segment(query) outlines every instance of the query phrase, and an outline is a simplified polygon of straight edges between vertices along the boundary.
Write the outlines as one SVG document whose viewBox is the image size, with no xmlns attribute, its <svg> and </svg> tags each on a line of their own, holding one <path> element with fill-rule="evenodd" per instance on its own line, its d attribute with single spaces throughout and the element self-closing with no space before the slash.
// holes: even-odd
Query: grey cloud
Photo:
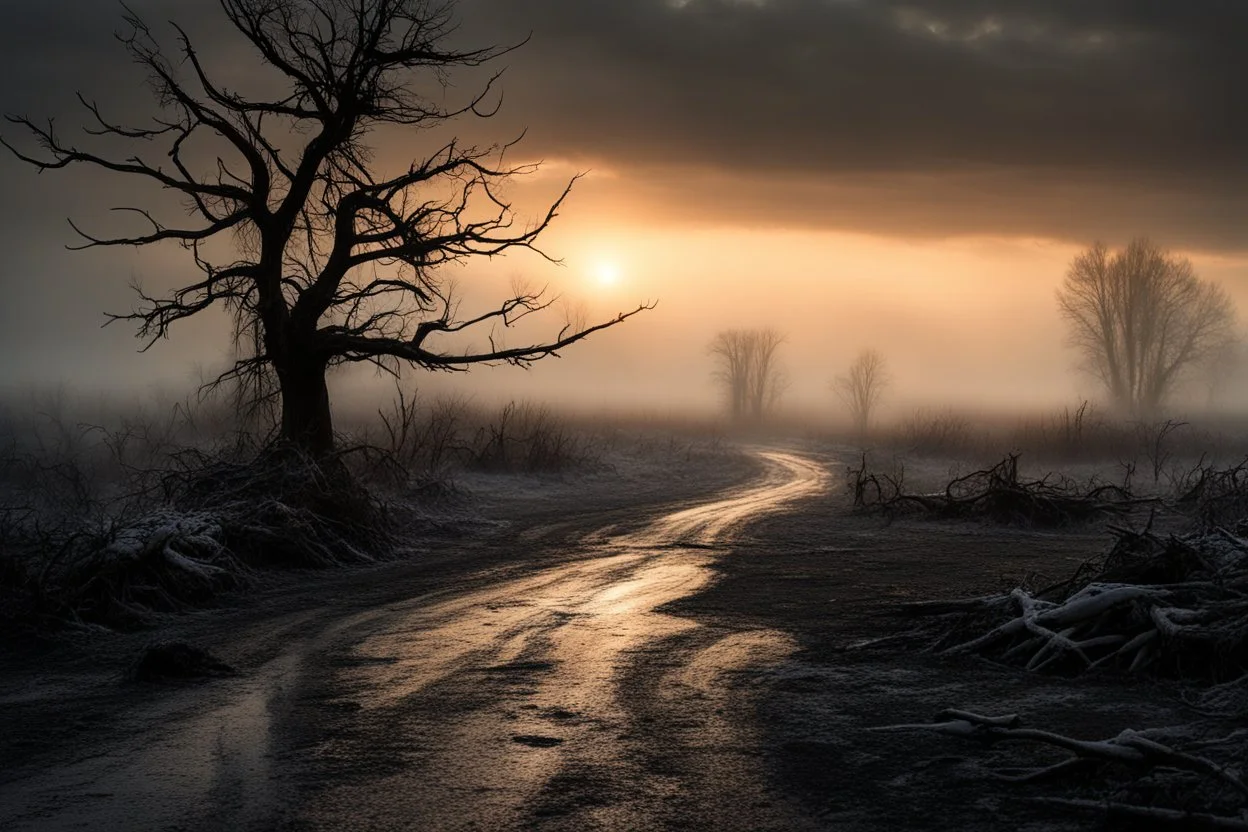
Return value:
<svg viewBox="0 0 1248 832">
<path fill-rule="evenodd" d="M 1188 199 L 1174 209 L 1175 234 L 1240 246 L 1248 172 L 1243 153 L 1248 137 L 1248 61 L 1241 45 L 1248 32 L 1248 7 L 1231 2 L 1170 3 L 979 0 L 910 3 L 693 0 L 681 7 L 659 0 L 598 2 L 473 0 L 466 4 L 468 27 L 503 39 L 531 29 L 535 40 L 515 57 L 507 82 L 507 118 L 530 125 L 538 152 L 625 164 L 698 165 L 757 176 L 772 173 L 826 179 L 849 175 L 898 173 L 949 176 L 948 200 L 975 200 L 977 195 L 956 186 L 970 173 L 1016 173 L 1016 214 L 1034 214 L 1037 234 L 1058 227 L 1050 206 L 1028 206 L 1029 186 L 1062 176 L 1099 191 L 1148 189 L 1159 198 L 1178 190 L 1207 194 L 1218 206 L 1220 229 L 1194 229 Z"/>
<path fill-rule="evenodd" d="M 1248 31 L 1248 5 L 1234 0 L 1143 2 L 1136 0 L 743 0 L 460 0 L 463 38 L 509 42 L 532 32 L 533 40 L 508 58 L 505 107 L 489 130 L 504 137 L 527 126 L 526 153 L 627 170 L 699 169 L 708 175 L 688 179 L 685 202 L 710 217 L 789 217 L 796 207 L 814 221 L 895 232 L 894 216 L 907 216 L 921 229 L 1070 235 L 1077 215 L 1092 235 L 1118 229 L 1141 202 L 1172 243 L 1243 249 L 1248 240 L 1240 218 L 1248 214 L 1248 60 L 1242 46 Z M 92 0 L 65 0 L 34 6 L 3 0 L 0 10 L 11 23 L 0 35 L 0 101 L 4 109 L 37 112 L 63 107 L 77 86 L 135 113 L 146 106 L 145 92 L 109 34 L 118 27 L 121 7 Z M 154 21 L 177 17 L 211 45 L 226 38 L 211 0 L 148 1 L 138 6 Z M 855 193 L 862 210 L 828 210 L 776 185 L 798 180 Z M 698 182 L 736 178 L 758 202 L 738 211 L 727 209 L 721 192 Z M 0 208 L 5 215 L 28 213 L 11 197 Z M 1068 183 L 1069 202 L 1054 197 L 1054 181 Z M 869 193 L 856 184 L 865 176 L 884 183 Z"/>
</svg>

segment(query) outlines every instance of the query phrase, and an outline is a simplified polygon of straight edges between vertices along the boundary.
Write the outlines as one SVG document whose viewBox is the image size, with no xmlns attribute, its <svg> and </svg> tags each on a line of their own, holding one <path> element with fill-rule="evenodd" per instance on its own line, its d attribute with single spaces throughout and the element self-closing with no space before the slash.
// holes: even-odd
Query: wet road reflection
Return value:
<svg viewBox="0 0 1248 832">
<path fill-rule="evenodd" d="M 399 800 L 394 806 L 395 818 L 419 816 L 428 828 L 508 825 L 545 804 L 548 824 L 562 816 L 571 826 L 631 826 L 646 811 L 628 791 L 629 774 L 644 779 L 638 754 L 627 746 L 637 732 L 623 673 L 634 657 L 699 626 L 687 619 L 664 614 L 663 606 L 696 592 L 712 579 L 711 563 L 750 520 L 827 490 L 827 472 L 805 458 L 775 451 L 760 451 L 767 470 L 762 480 L 723 499 L 660 517 L 641 530 L 626 534 L 594 533 L 581 541 L 590 557 L 428 607 L 396 613 L 392 623 L 360 640 L 354 651 L 355 662 L 337 679 L 339 691 L 379 718 L 419 734 L 426 747 L 405 759 L 405 768 L 421 771 L 422 794 L 441 799 Z M 776 633 L 718 638 L 698 656 L 684 656 L 670 683 L 702 685 L 738 664 L 757 662 L 761 653 L 783 654 L 789 647 Z M 354 784 L 320 794 L 310 813 L 326 824 L 343 821 L 360 797 Z M 415 715 L 442 714 L 436 726 Z"/>
<path fill-rule="evenodd" d="M 734 806 L 769 805 L 748 733 L 752 718 L 725 681 L 739 670 L 780 660 L 792 647 L 781 633 L 714 631 L 664 611 L 666 605 L 693 594 L 713 579 L 712 562 L 730 550 L 749 521 L 827 491 L 828 475 L 819 465 L 794 454 L 759 449 L 765 472 L 759 480 L 712 502 L 662 515 L 637 531 L 598 530 L 572 543 L 565 563 L 469 591 L 447 590 L 353 613 L 332 608 L 302 613 L 283 639 L 283 653 L 247 677 L 158 699 L 127 714 L 115 732 L 126 739 L 83 751 L 72 760 L 0 784 L 0 829 L 224 829 L 543 829 L 755 828 Z"/>
</svg>

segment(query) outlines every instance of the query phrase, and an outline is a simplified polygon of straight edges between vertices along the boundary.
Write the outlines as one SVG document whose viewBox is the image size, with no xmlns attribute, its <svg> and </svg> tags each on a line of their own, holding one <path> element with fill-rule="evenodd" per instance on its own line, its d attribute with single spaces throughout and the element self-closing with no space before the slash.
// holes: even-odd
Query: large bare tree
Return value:
<svg viewBox="0 0 1248 832">
<path fill-rule="evenodd" d="M 711 342 L 710 351 L 718 365 L 713 377 L 722 384 L 726 394 L 730 416 L 735 420 L 748 418 L 761 421 L 783 392 L 784 380 L 778 363 L 778 352 L 785 339 L 782 334 L 771 328 L 755 329 L 732 329 L 719 332 Z"/>
<path fill-rule="evenodd" d="M 1155 413 L 1186 372 L 1219 353 L 1233 337 L 1235 313 L 1231 299 L 1221 287 L 1198 278 L 1189 259 L 1174 256 L 1145 238 L 1132 240 L 1124 250 L 1113 252 L 1099 242 L 1073 260 L 1058 295 L 1060 311 L 1069 324 L 1071 343 L 1081 351 L 1087 367 L 1104 385 L 1113 403 L 1124 411 L 1140 417 Z"/>
<path fill-rule="evenodd" d="M 514 47 L 459 49 L 449 43 L 455 24 L 450 3 L 436 0 L 219 0 L 221 11 L 267 72 L 248 93 L 223 86 L 188 33 L 174 23 L 168 52 L 144 21 L 128 12 L 122 45 L 149 75 L 156 98 L 154 118 L 144 125 L 119 124 L 80 94 L 90 123 L 85 132 L 108 148 L 129 147 L 118 154 L 81 148 L 48 123 L 10 116 L 36 139 L 39 150 L 8 149 L 42 170 L 93 166 L 178 196 L 185 212 L 158 211 L 156 193 L 146 206 L 122 208 L 143 227 L 116 236 L 94 235 L 76 226 L 83 248 L 180 243 L 201 274 L 168 294 L 144 295 L 136 312 L 116 317 L 136 322 L 147 349 L 178 322 L 221 303 L 232 311 L 242 355 L 226 375 L 268 382 L 267 393 L 281 398 L 281 437 L 315 456 L 332 450 L 334 439 L 326 370 L 343 362 L 372 362 L 394 371 L 404 363 L 427 369 L 461 369 L 484 361 L 527 364 L 638 313 L 644 306 L 594 325 L 567 324 L 547 339 L 508 348 L 497 341 L 494 332 L 552 304 L 545 292 L 518 288 L 498 304 L 462 315 L 444 266 L 470 258 L 532 248 L 562 205 L 573 182 L 533 222 L 521 222 L 499 186 L 534 167 L 507 163 L 508 144 L 479 147 L 446 138 L 447 123 L 459 116 L 491 116 L 493 75 L 457 105 L 445 106 L 452 74 L 489 63 Z M 379 128 L 408 130 L 403 145 L 393 136 L 389 147 L 430 145 L 432 151 L 394 170 L 382 172 L 372 142 Z"/>
<path fill-rule="evenodd" d="M 846 374 L 837 377 L 833 382 L 833 388 L 847 406 L 859 436 L 865 436 L 872 416 L 882 398 L 889 381 L 884 358 L 876 349 L 865 349 L 858 355 Z"/>
</svg>

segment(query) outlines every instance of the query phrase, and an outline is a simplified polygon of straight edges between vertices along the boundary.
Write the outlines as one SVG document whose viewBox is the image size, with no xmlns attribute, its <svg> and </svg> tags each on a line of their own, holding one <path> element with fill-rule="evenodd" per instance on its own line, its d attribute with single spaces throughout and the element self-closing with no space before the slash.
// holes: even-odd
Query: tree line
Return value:
<svg viewBox="0 0 1248 832">
<path fill-rule="evenodd" d="M 1235 305 L 1223 287 L 1199 277 L 1189 259 L 1172 254 L 1148 238 L 1139 237 L 1116 252 L 1099 241 L 1073 259 L 1056 294 L 1058 309 L 1067 326 L 1068 342 L 1078 353 L 1082 369 L 1098 381 L 1115 411 L 1130 418 L 1152 418 L 1170 401 L 1182 382 L 1200 368 L 1210 369 L 1233 353 L 1237 345 Z M 731 329 L 717 334 L 710 348 L 717 365 L 713 375 L 726 393 L 728 414 L 735 420 L 761 420 L 783 390 L 777 352 L 785 337 L 773 329 Z M 830 385 L 845 407 L 858 435 L 866 435 L 891 379 L 883 353 L 876 349 L 864 349 Z"/>
<path fill-rule="evenodd" d="M 484 363 L 530 364 L 650 308 L 646 303 L 596 323 L 567 322 L 531 343 L 504 347 L 496 333 L 550 307 L 553 298 L 520 285 L 493 305 L 465 312 L 444 267 L 520 249 L 535 250 L 576 180 L 572 179 L 538 217 L 525 224 L 502 194 L 506 182 L 535 168 L 506 162 L 507 142 L 480 148 L 453 139 L 396 170 L 381 170 L 372 141 L 380 130 L 404 130 L 411 136 L 444 136 L 449 124 L 461 118 L 489 118 L 498 108 L 492 78 L 456 103 L 427 101 L 420 86 L 429 81 L 450 93 L 454 73 L 492 64 L 515 46 L 453 46 L 453 3 L 418 0 L 219 0 L 221 16 L 269 74 L 250 91 L 222 87 L 189 33 L 173 24 L 164 40 L 139 16 L 127 10 L 120 44 L 147 74 L 154 97 L 149 120 L 128 124 L 111 119 L 100 105 L 83 97 L 85 145 L 68 138 L 49 120 L 8 116 L 29 141 L 24 146 L 0 139 L 16 157 L 42 171 L 92 167 L 150 187 L 146 202 L 117 208 L 136 224 L 113 236 L 73 227 L 83 248 L 177 244 L 198 276 L 164 293 L 143 293 L 134 311 L 112 317 L 133 323 L 148 347 L 185 321 L 213 307 L 224 307 L 233 319 L 238 358 L 222 377 L 248 383 L 256 400 L 276 403 L 280 440 L 316 458 L 333 453 L 334 435 L 326 373 L 338 364 L 371 363 L 392 373 L 405 366 L 453 371 Z M 1073 344 L 1118 409 L 1138 417 L 1157 412 L 1191 369 L 1225 354 L 1234 340 L 1235 310 L 1225 290 L 1198 277 L 1190 262 L 1139 238 L 1118 252 L 1098 243 L 1073 260 L 1057 298 Z M 735 329 L 719 333 L 710 347 L 732 418 L 762 420 L 786 385 L 777 357 L 786 337 L 774 329 Z M 860 432 L 867 429 L 888 383 L 884 355 L 868 349 L 833 384 Z M 181 199 L 182 211 L 156 211 L 162 190 Z"/>
</svg>

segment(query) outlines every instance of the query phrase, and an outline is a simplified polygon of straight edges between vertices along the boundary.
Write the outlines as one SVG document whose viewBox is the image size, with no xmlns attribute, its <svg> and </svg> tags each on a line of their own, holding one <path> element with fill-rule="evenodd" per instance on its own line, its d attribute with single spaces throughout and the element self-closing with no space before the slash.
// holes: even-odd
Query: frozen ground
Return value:
<svg viewBox="0 0 1248 832">
<path fill-rule="evenodd" d="M 1111 677 L 1069 680 L 901 650 L 845 651 L 847 646 L 897 630 L 889 609 L 899 600 L 963 596 L 1006 588 L 1027 572 L 1063 575 L 1108 542 L 1096 527 L 1047 533 L 901 520 L 889 524 L 850 515 L 841 480 L 851 452 L 810 446 L 655 455 L 577 478 L 472 477 L 460 481 L 489 523 L 417 542 L 418 556 L 405 563 L 291 579 L 222 610 L 169 619 L 157 632 L 95 638 L 54 650 L 5 657 L 0 686 L 0 829 L 1067 829 L 1100 828 L 1100 821 L 1027 802 L 1028 797 L 1097 795 L 1096 779 L 1022 786 L 991 781 L 988 768 L 1045 759 L 1044 753 L 980 747 L 937 736 L 872 732 L 872 726 L 926 721 L 945 707 L 1022 715 L 1032 724 L 1089 739 L 1191 720 L 1172 689 Z M 192 640 L 238 668 L 240 676 L 180 687 L 125 682 L 123 672 L 145 643 L 157 638 Z"/>
</svg>

